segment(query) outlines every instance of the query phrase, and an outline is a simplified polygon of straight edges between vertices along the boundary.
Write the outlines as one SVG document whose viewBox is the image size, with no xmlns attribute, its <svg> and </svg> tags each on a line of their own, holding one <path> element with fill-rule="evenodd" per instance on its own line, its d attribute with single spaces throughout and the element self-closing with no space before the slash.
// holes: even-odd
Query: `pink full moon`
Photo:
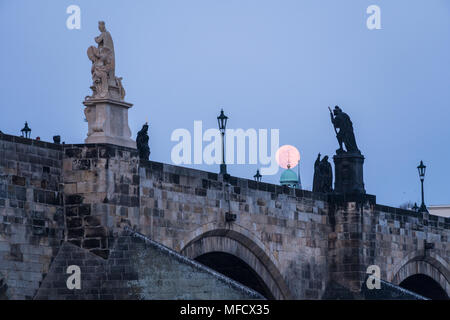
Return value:
<svg viewBox="0 0 450 320">
<path fill-rule="evenodd" d="M 300 159 L 300 154 L 298 150 L 298 149 L 293 146 L 289 145 L 283 145 L 277 150 L 276 155 L 276 160 L 279 166 L 285 169 L 287 169 L 289 163 L 290 167 L 290 168 L 294 168 L 299 163 Z"/>
</svg>

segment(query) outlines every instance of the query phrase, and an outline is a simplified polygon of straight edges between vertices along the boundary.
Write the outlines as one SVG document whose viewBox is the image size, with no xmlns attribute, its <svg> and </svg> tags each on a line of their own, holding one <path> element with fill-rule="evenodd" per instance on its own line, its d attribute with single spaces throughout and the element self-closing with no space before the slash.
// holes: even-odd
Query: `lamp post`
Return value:
<svg viewBox="0 0 450 320">
<path fill-rule="evenodd" d="M 253 177 L 254 177 L 255 181 L 260 182 L 261 182 L 262 176 L 260 173 L 259 168 L 256 173 Z"/>
<path fill-rule="evenodd" d="M 217 117 L 219 129 L 221 133 L 222 139 L 222 163 L 220 166 L 220 174 L 225 175 L 227 174 L 226 166 L 225 161 L 225 155 L 224 138 L 226 127 L 227 122 L 228 118 L 224 113 L 223 109 L 221 109 L 221 114 Z"/>
<path fill-rule="evenodd" d="M 27 122 L 25 122 L 25 126 L 24 127 L 21 131 L 22 135 L 23 136 L 21 137 L 30 138 L 31 134 L 31 129 L 29 127 Z"/>
<path fill-rule="evenodd" d="M 422 202 L 418 212 L 427 213 L 428 213 L 428 211 L 425 205 L 424 198 L 424 188 L 423 184 L 426 170 L 426 166 L 422 163 L 424 162 L 422 160 L 417 168 L 419 173 L 419 175 L 421 182 L 421 190 Z"/>
</svg>

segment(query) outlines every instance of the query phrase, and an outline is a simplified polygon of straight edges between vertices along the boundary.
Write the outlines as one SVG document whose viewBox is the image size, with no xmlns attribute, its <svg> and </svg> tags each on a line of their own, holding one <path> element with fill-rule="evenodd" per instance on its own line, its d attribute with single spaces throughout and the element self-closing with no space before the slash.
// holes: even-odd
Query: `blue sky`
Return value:
<svg viewBox="0 0 450 320">
<path fill-rule="evenodd" d="M 366 158 L 364 173 L 367 192 L 376 195 L 379 203 L 396 206 L 408 200 L 420 202 L 420 186 L 416 167 L 422 159 L 428 167 L 425 186 L 427 204 L 450 204 L 450 82 L 450 2 L 446 0 L 341 0 L 279 0 L 246 0 L 58 1 L 0 0 L 0 36 L 1 104 L 0 131 L 17 135 L 25 120 L 29 121 L 34 136 L 50 142 L 56 133 L 67 143 L 82 143 L 87 133 L 82 101 L 90 92 L 90 63 L 85 52 L 98 34 L 97 21 L 103 19 L 115 42 L 117 75 L 122 77 L 127 94 L 126 100 L 134 105 L 128 114 L 133 138 L 147 118 L 150 123 L 151 160 L 170 163 L 170 152 L 175 143 L 170 141 L 171 132 L 179 127 L 193 130 L 193 120 L 202 120 L 204 128 L 215 128 L 217 116 L 222 106 L 229 118 L 229 128 L 280 129 L 280 145 L 289 144 L 296 146 L 301 152 L 301 175 L 303 186 L 310 190 L 312 184 L 313 164 L 318 152 L 332 156 L 338 147 L 326 107 L 338 105 L 352 117 L 358 146 Z M 68 30 L 66 9 L 71 3 L 81 7 L 81 30 Z M 381 30 L 368 30 L 366 8 L 374 3 L 381 8 Z M 256 165 L 233 166 L 228 167 L 232 175 L 251 178 L 256 170 Z M 199 169 L 218 172 L 218 166 L 198 165 Z M 262 178 L 268 182 L 277 183 L 281 170 L 276 176 Z"/>
</svg>

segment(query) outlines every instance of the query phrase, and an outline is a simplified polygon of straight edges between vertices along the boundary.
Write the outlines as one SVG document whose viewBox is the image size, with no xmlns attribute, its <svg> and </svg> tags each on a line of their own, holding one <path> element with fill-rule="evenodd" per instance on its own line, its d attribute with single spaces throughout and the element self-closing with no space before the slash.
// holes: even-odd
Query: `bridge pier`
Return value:
<svg viewBox="0 0 450 320">
<path fill-rule="evenodd" d="M 373 231 L 370 226 L 364 223 L 364 219 L 370 219 L 374 211 L 375 201 L 375 196 L 364 194 L 354 194 L 338 195 L 329 195 L 330 209 L 330 215 L 332 223 L 332 231 L 329 235 L 329 257 L 330 261 L 329 268 L 330 276 L 331 280 L 340 285 L 347 288 L 355 294 L 359 294 L 361 290 L 361 286 L 367 276 L 366 271 L 368 266 L 374 263 Z"/>
</svg>

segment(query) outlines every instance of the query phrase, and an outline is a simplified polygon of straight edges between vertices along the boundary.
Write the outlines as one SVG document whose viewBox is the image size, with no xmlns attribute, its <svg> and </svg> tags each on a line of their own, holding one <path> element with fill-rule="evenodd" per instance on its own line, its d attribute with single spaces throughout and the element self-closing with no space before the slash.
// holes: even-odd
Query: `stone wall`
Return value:
<svg viewBox="0 0 450 320">
<path fill-rule="evenodd" d="M 431 277 L 450 295 L 450 218 L 417 213 L 405 210 L 377 205 L 372 213 L 364 221 L 364 236 L 371 239 L 370 243 L 366 243 L 367 257 L 382 268 L 382 278 L 397 285 L 408 276 L 418 273 L 422 273 Z M 409 275 L 406 271 L 402 276 L 402 271 L 409 266 L 415 266 Z M 424 268 L 415 267 L 417 262 Z"/>
<path fill-rule="evenodd" d="M 367 266 L 376 265 L 380 267 L 382 279 L 395 284 L 400 284 L 401 280 L 396 278 L 401 268 L 410 262 L 417 260 L 426 262 L 427 267 L 420 271 L 434 279 L 450 294 L 449 286 L 450 276 L 449 270 L 450 244 L 448 240 L 450 233 L 450 219 L 442 217 L 434 216 L 375 204 L 375 199 L 368 195 L 343 198 L 338 196 L 331 197 L 330 201 L 332 208 L 333 222 L 333 232 L 329 235 L 330 241 L 330 275 L 333 280 L 345 286 L 355 292 L 359 292 L 366 276 Z M 425 249 L 427 242 L 432 244 L 433 248 Z M 420 272 L 416 269 L 416 273 Z"/>
<path fill-rule="evenodd" d="M 264 299 L 261 295 L 199 264 L 133 231 L 124 231 L 114 242 L 107 260 L 103 259 L 87 250 L 68 243 L 64 243 L 35 298 L 39 300 L 78 300 L 82 299 L 97 300 L 134 300 L 201 299 L 227 300 L 242 299 Z M 68 290 L 66 283 L 69 276 L 66 272 L 69 265 L 76 265 L 80 267 L 81 290 Z"/>
<path fill-rule="evenodd" d="M 193 258 L 206 253 L 216 251 L 224 251 L 236 255 L 260 274 L 276 299 L 297 298 L 320 298 L 327 284 L 327 238 L 329 231 L 327 203 L 322 195 L 315 195 L 310 192 L 232 177 L 227 182 L 216 174 L 151 162 L 141 163 L 140 171 L 141 181 L 141 203 L 140 220 L 134 222 L 141 232 L 162 243 Z M 236 214 L 236 221 L 226 222 L 226 213 Z"/>
<path fill-rule="evenodd" d="M 211 231 L 228 230 L 227 236 L 235 235 L 239 238 L 228 244 L 245 262 L 265 276 L 276 298 L 304 297 L 319 299 L 325 289 L 327 280 L 327 237 L 329 232 L 326 197 L 309 192 L 233 177 L 226 183 L 216 174 L 149 161 L 139 161 L 136 152 L 130 149 L 105 145 L 66 145 L 63 162 L 68 233 L 68 241 L 107 258 L 109 251 L 108 241 L 121 232 L 124 226 L 130 226 L 154 240 L 185 254 L 196 253 L 187 248 L 202 235 L 212 235 Z M 226 222 L 226 212 L 236 214 L 236 222 Z M 94 231 L 92 223 L 99 232 Z M 212 245 L 221 245 L 217 242 Z"/>
<path fill-rule="evenodd" d="M 138 174 L 138 158 L 136 150 L 106 145 L 66 145 L 64 149 L 63 168 L 63 175 L 67 229 L 67 238 L 69 242 L 86 249 L 104 258 L 108 258 L 111 237 L 118 234 L 113 231 L 121 231 L 123 226 L 130 225 L 130 221 L 137 221 L 139 214 L 139 190 L 140 178 Z"/>
<path fill-rule="evenodd" d="M 62 146 L 0 134 L 0 285 L 5 297 L 15 299 L 31 299 L 35 294 L 43 277 L 48 271 L 52 257 L 56 254 L 64 235 L 64 218 L 60 186 L 61 180 Z"/>
<path fill-rule="evenodd" d="M 398 284 L 415 270 L 422 270 L 450 293 L 449 256 L 450 218 L 422 215 L 410 211 L 377 205 L 374 196 L 330 196 L 232 177 L 225 181 L 218 174 L 149 161 L 140 161 L 136 150 L 109 145 L 58 145 L 4 135 L 0 135 L 0 214 L 2 219 L 0 233 L 0 282 L 3 278 L 1 291 L 14 298 L 28 298 L 32 297 L 59 246 L 60 241 L 64 240 L 108 260 L 117 238 L 126 226 L 192 259 L 213 252 L 226 252 L 242 260 L 260 276 L 275 299 L 319 299 L 325 296 L 334 296 L 328 288 L 347 288 L 345 295 L 354 296 L 360 291 L 367 267 L 373 264 L 380 265 L 383 280 Z"/>
<path fill-rule="evenodd" d="M 276 298 L 321 299 L 330 281 L 340 283 L 354 293 L 359 292 L 368 266 L 374 264 L 381 266 L 383 280 L 393 281 L 396 272 L 408 256 L 423 249 L 425 236 L 437 244 L 430 254 L 444 261 L 444 269 L 448 270 L 449 244 L 449 219 L 431 216 L 425 220 L 414 212 L 377 205 L 375 197 L 368 195 L 361 197 L 326 197 L 320 194 L 232 177 L 227 182 L 218 174 L 149 161 L 138 161 L 136 152 L 126 149 L 99 145 L 93 146 L 72 146 L 79 151 L 65 151 L 67 167 L 70 172 L 77 171 L 76 163 L 84 161 L 93 155 L 98 158 L 94 167 L 81 167 L 77 183 L 85 183 L 84 176 L 95 173 L 94 183 L 85 191 L 76 190 L 83 198 L 83 204 L 90 203 L 91 215 L 100 217 L 109 237 L 113 237 L 125 226 L 129 226 L 157 241 L 193 259 L 208 252 L 221 251 L 230 253 L 241 259 L 260 274 Z M 109 177 L 101 187 L 97 182 L 100 177 Z M 236 221 L 227 221 L 227 214 L 236 215 Z M 446 277 L 441 283 L 445 286 L 448 281 Z M 99 154 L 105 154 L 105 160 L 100 159 Z"/>
</svg>

